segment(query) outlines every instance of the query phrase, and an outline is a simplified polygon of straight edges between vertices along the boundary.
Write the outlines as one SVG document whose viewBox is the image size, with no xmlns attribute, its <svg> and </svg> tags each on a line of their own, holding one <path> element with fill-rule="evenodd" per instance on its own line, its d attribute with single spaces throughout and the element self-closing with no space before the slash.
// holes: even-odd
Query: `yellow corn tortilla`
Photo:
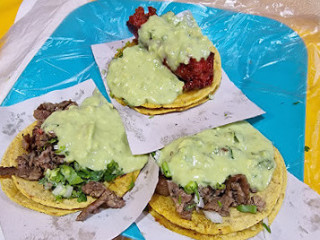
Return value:
<svg viewBox="0 0 320 240">
<path fill-rule="evenodd" d="M 143 107 L 136 107 L 134 108 L 136 111 L 146 115 L 156 115 L 173 112 L 179 112 L 187 110 L 191 108 L 199 105 L 207 101 L 208 101 L 209 98 L 206 98 L 202 99 L 198 102 L 197 102 L 185 107 L 173 108 L 156 108 L 150 109 Z"/>
<path fill-rule="evenodd" d="M 214 68 L 212 85 L 202 89 L 184 92 L 176 98 L 174 102 L 169 104 L 158 104 L 146 103 L 140 106 L 132 107 L 134 109 L 139 112 L 143 114 L 150 115 L 155 115 L 167 113 L 171 112 L 182 111 L 186 110 L 201 104 L 209 100 L 209 95 L 212 95 L 220 85 L 222 73 L 221 66 L 221 58 L 219 53 L 217 49 L 213 45 L 209 50 L 214 53 L 214 61 L 213 68 Z M 126 105 L 123 99 L 115 97 L 118 102 L 123 105 Z"/>
<path fill-rule="evenodd" d="M 207 219 L 202 212 L 193 211 L 192 220 L 182 219 L 175 210 L 175 206 L 171 198 L 155 194 L 154 195 L 149 203 L 150 206 L 155 212 L 163 217 L 170 222 L 182 228 L 194 231 L 201 234 L 210 235 L 222 234 L 224 235 L 229 233 L 241 231 L 255 225 L 271 214 L 279 198 L 284 195 L 286 182 L 286 168 L 282 157 L 277 149 L 275 149 L 275 161 L 277 166 L 274 171 L 273 176 L 268 186 L 264 191 L 255 193 L 263 198 L 266 203 L 266 209 L 262 212 L 257 212 L 256 214 L 244 213 L 240 212 L 234 208 L 230 208 L 230 216 L 226 217 L 223 217 L 223 223 L 219 224 L 214 223 Z"/>
<path fill-rule="evenodd" d="M 1 187 L 8 189 L 13 186 L 12 190 L 8 190 L 4 191 L 8 196 L 10 198 L 21 205 L 38 211 L 47 213 L 49 214 L 57 209 L 63 211 L 68 211 L 61 215 L 75 212 L 71 210 L 83 209 L 96 199 L 88 196 L 86 202 L 77 203 L 77 199 L 63 199 L 60 201 L 56 201 L 54 196 L 51 191 L 43 189 L 43 186 L 36 181 L 29 181 L 16 176 L 11 176 L 11 178 L 3 180 L 4 185 Z M 25 153 L 25 151 L 22 146 L 23 135 L 30 133 L 36 124 L 35 122 L 22 131 L 14 138 L 3 157 L 2 163 L 7 163 L 7 166 L 17 166 L 16 157 Z M 123 196 L 130 188 L 130 186 L 136 179 L 140 171 L 138 170 L 119 177 L 112 183 L 105 183 L 105 185 L 119 196 Z M 25 203 L 27 201 L 18 200 L 23 196 L 32 202 Z M 42 205 L 47 208 L 36 209 L 33 205 Z M 7 181 L 8 180 L 12 181 L 12 183 Z"/>
</svg>

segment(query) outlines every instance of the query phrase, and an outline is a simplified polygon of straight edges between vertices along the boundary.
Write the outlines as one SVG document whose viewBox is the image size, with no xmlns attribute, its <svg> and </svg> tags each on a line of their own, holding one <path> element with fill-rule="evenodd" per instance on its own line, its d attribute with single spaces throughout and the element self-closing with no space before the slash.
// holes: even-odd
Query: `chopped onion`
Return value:
<svg viewBox="0 0 320 240">
<path fill-rule="evenodd" d="M 214 223 L 221 223 L 223 222 L 223 218 L 222 217 L 219 213 L 212 211 L 203 211 L 204 215 L 205 213 L 206 218 L 213 222 Z"/>
<path fill-rule="evenodd" d="M 66 190 L 64 194 L 63 193 L 63 197 L 68 198 L 71 196 L 73 189 L 73 187 L 69 185 L 67 185 L 66 188 Z"/>
<path fill-rule="evenodd" d="M 158 163 L 158 161 L 160 157 L 160 153 L 161 153 L 158 149 L 155 153 L 154 158 Z"/>
<path fill-rule="evenodd" d="M 63 195 L 65 192 L 65 188 L 60 182 L 53 191 L 52 190 L 53 195 L 57 196 L 59 195 Z"/>
<path fill-rule="evenodd" d="M 58 196 L 62 196 L 66 198 L 69 198 L 71 196 L 73 189 L 73 187 L 69 185 L 65 186 L 60 183 L 59 183 L 56 188 L 52 191 L 53 195 Z"/>
<path fill-rule="evenodd" d="M 199 208 L 203 208 L 204 207 L 204 203 L 203 198 L 199 195 L 201 194 L 194 194 L 194 202 L 198 204 L 196 206 Z M 198 199 L 198 195 L 199 197 L 201 199 Z"/>
</svg>

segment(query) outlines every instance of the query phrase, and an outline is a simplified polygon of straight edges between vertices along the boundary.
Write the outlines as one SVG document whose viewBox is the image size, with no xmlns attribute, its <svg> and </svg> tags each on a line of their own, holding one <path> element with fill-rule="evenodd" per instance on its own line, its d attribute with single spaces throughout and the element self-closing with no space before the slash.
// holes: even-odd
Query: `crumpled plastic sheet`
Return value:
<svg viewBox="0 0 320 240">
<path fill-rule="evenodd" d="M 285 160 L 288 170 L 298 178 L 303 181 L 306 172 L 306 181 L 316 190 L 320 191 L 320 164 L 315 159 L 319 155 L 319 127 L 320 117 L 318 105 L 320 69 L 319 42 L 314 40 L 319 34 L 318 19 L 303 18 L 281 4 L 273 3 L 264 8 L 264 13 L 286 23 L 286 25 L 270 18 L 207 7 L 210 3 L 204 0 L 201 5 L 171 2 L 154 2 L 121 0 L 117 1 L 98 0 L 84 5 L 70 13 L 40 48 L 19 77 L 2 103 L 2 106 L 7 106 L 50 91 L 67 87 L 92 78 L 100 90 L 106 95 L 103 82 L 89 45 L 123 39 L 132 36 L 125 24 L 128 18 L 138 6 L 152 6 L 156 8 L 159 15 L 172 11 L 176 13 L 186 10 L 190 10 L 203 31 L 215 45 L 221 54 L 223 68 L 233 82 L 254 102 L 266 112 L 267 114 L 248 120 L 258 129 L 279 149 Z M 257 1 L 252 2 L 246 6 L 246 1 L 230 1 L 226 0 L 210 4 L 222 7 L 254 14 L 258 14 Z M 4 75 L 0 73 L 0 84 L 4 83 L 9 75 L 13 73 L 15 68 L 11 66 L 11 70 Z M 30 24 L 35 27 L 42 24 L 35 17 L 29 17 Z M 304 154 L 309 146 L 310 150 L 306 154 L 308 158 L 308 170 L 305 170 Z M 305 135 L 305 128 L 306 110 L 307 114 L 307 120 L 312 122 L 312 126 L 306 125 L 307 135 Z M 55 8 L 47 8 L 48 13 L 54 15 Z M 307 74 L 309 74 L 309 85 L 307 85 Z"/>
</svg>

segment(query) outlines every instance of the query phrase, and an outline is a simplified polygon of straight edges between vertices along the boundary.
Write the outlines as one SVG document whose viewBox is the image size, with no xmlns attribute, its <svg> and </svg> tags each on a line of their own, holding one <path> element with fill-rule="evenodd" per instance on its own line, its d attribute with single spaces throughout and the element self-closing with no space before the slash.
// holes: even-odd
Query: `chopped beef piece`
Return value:
<svg viewBox="0 0 320 240">
<path fill-rule="evenodd" d="M 0 176 L 5 177 L 13 175 L 17 175 L 16 174 L 18 171 L 19 170 L 15 167 L 2 167 L 1 165 L 0 170 Z"/>
<path fill-rule="evenodd" d="M 250 186 L 245 175 L 237 174 L 228 178 L 225 182 L 226 187 L 223 189 L 214 189 L 210 186 L 206 187 L 199 187 L 199 192 L 204 202 L 204 206 L 203 209 L 206 210 L 218 212 L 222 216 L 230 216 L 230 207 L 235 207 L 242 204 L 246 205 L 248 204 L 252 204 L 257 206 L 258 211 L 263 211 L 265 207 L 265 201 L 260 197 L 256 195 L 250 198 Z M 193 195 L 185 193 L 185 191 L 176 184 L 171 181 L 166 179 L 163 175 L 160 175 L 156 190 L 156 194 L 157 193 L 161 195 L 167 196 L 169 191 L 170 196 L 174 202 L 177 212 L 182 218 L 190 220 L 192 216 L 192 212 L 195 208 L 195 203 L 193 199 Z"/>
<path fill-rule="evenodd" d="M 206 202 L 203 208 L 205 210 L 209 210 L 217 212 L 222 216 L 228 216 L 230 215 L 229 210 L 230 207 L 234 201 L 235 200 L 231 197 L 225 194 L 221 197 L 215 197 L 211 198 L 209 202 Z"/>
<path fill-rule="evenodd" d="M 204 210 L 210 210 L 218 212 L 222 216 L 229 216 L 229 207 L 235 207 L 242 204 L 252 204 L 256 205 L 259 201 L 255 196 L 250 199 L 250 186 L 245 175 L 237 174 L 238 175 L 231 176 L 225 181 L 226 189 L 218 189 L 216 190 L 210 187 L 200 188 L 200 194 L 204 201 Z"/>
<path fill-rule="evenodd" d="M 42 169 L 41 169 L 37 167 L 31 167 L 33 168 L 18 169 L 18 173 L 16 175 L 22 178 L 32 181 L 36 181 L 42 178 L 43 177 L 43 173 Z"/>
<path fill-rule="evenodd" d="M 183 218 L 189 220 L 191 220 L 192 215 L 192 211 L 193 211 L 195 206 L 193 207 L 192 207 L 194 204 L 193 200 L 193 196 L 190 194 L 184 193 L 186 192 L 175 183 L 171 181 L 168 181 L 168 187 L 170 195 L 175 204 L 176 210 L 179 215 Z"/>
<path fill-rule="evenodd" d="M 216 189 L 216 190 L 209 186 L 205 187 L 200 187 L 199 190 L 201 196 L 205 202 L 211 201 L 209 200 L 213 197 L 218 197 L 222 196 L 225 192 L 225 189 Z"/>
<path fill-rule="evenodd" d="M 84 194 L 89 195 L 92 197 L 97 198 L 98 198 L 103 194 L 106 189 L 106 188 L 103 183 L 93 181 L 89 181 L 88 183 L 82 186 L 82 190 Z"/>
<path fill-rule="evenodd" d="M 77 103 L 73 101 L 69 100 L 67 101 L 63 101 L 59 103 L 53 104 L 55 103 L 44 103 L 42 104 L 35 110 L 33 115 L 35 119 L 39 121 L 40 122 L 42 122 L 55 111 L 60 110 L 64 110 L 68 109 L 71 105 L 77 105 Z"/>
<path fill-rule="evenodd" d="M 158 194 L 165 196 L 170 196 L 170 193 L 168 188 L 168 184 L 167 180 L 168 181 L 164 176 L 160 174 L 159 177 L 159 178 L 156 188 L 155 192 Z"/>
<path fill-rule="evenodd" d="M 256 206 L 258 211 L 261 212 L 265 209 L 266 205 L 266 203 L 260 196 L 256 195 L 255 195 L 253 196 L 252 196 L 250 200 L 250 204 L 254 205 Z"/>
<path fill-rule="evenodd" d="M 229 216 L 229 209 L 230 205 L 234 202 L 233 198 L 226 194 L 225 193 L 225 189 L 219 189 L 215 190 L 209 186 L 209 187 L 200 188 L 200 194 L 203 199 L 205 204 L 203 208 L 206 210 L 209 210 L 217 212 L 222 216 Z"/>
<path fill-rule="evenodd" d="M 105 190 L 101 196 L 95 201 L 86 207 L 78 216 L 76 220 L 79 221 L 83 221 L 92 213 L 97 213 L 100 207 L 120 208 L 121 208 L 125 205 L 125 201 L 120 197 L 119 197 L 112 191 L 108 189 L 105 189 Z"/>
<path fill-rule="evenodd" d="M 32 149 L 32 144 L 34 141 L 33 137 L 30 136 L 30 134 L 26 134 L 28 135 L 24 135 L 23 138 L 22 143 L 22 147 L 28 152 L 30 152 Z"/>
<path fill-rule="evenodd" d="M 35 166 L 39 167 L 45 171 L 45 170 L 49 169 L 53 169 L 57 167 L 64 162 L 64 157 L 62 156 L 56 155 L 52 146 L 48 146 L 45 150 L 41 152 L 39 156 L 37 157 L 35 162 L 34 163 Z"/>
<path fill-rule="evenodd" d="M 15 167 L 0 167 L 0 176 L 11 176 L 13 175 L 18 176 L 25 179 L 33 181 L 39 180 L 43 175 L 41 169 L 37 168 L 24 168 L 19 169 Z"/>
<path fill-rule="evenodd" d="M 207 59 L 202 58 L 199 62 L 195 58 L 190 58 L 190 60 L 188 64 L 181 63 L 175 71 L 170 70 L 176 75 L 182 80 L 185 82 L 184 88 L 183 89 L 184 91 L 188 91 L 196 89 L 201 89 L 211 85 L 213 81 L 213 77 L 214 73 L 213 71 L 214 57 L 214 53 L 210 53 L 210 54 Z M 164 65 L 165 65 L 170 69 L 170 68 L 167 64 L 165 59 L 164 61 Z"/>
<path fill-rule="evenodd" d="M 129 17 L 129 19 L 127 22 L 128 29 L 133 33 L 136 38 L 138 38 L 138 30 L 141 26 L 143 24 L 148 20 L 150 16 L 155 15 L 156 15 L 156 9 L 152 7 L 148 7 L 148 13 L 144 13 L 144 11 L 143 7 L 138 7 L 133 15 Z"/>
<path fill-rule="evenodd" d="M 234 201 L 233 206 L 236 206 L 242 204 L 248 204 L 250 199 L 250 186 L 245 175 L 241 174 L 237 174 L 228 178 L 226 182 L 226 191 L 229 196 L 233 198 L 234 198 L 235 202 Z"/>
</svg>

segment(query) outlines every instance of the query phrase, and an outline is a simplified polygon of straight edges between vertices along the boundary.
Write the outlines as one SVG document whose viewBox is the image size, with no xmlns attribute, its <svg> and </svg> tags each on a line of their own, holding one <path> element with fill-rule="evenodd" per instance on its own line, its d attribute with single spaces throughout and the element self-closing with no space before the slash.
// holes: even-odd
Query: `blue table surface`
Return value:
<svg viewBox="0 0 320 240">
<path fill-rule="evenodd" d="M 48 39 L 31 61 L 23 72 L 2 104 L 2 106 L 7 106 L 51 91 L 68 87 L 91 78 L 103 94 L 107 96 L 99 71 L 91 50 L 90 45 L 124 39 L 132 36 L 126 26 L 126 22 L 138 6 L 152 6 L 156 8 L 158 15 L 171 11 L 176 13 L 186 10 L 190 10 L 204 33 L 214 43 L 221 55 L 223 68 L 230 78 L 253 102 L 266 111 L 265 115 L 248 120 L 259 130 L 272 141 L 282 154 L 285 160 L 288 170 L 298 178 L 303 181 L 304 155 L 304 137 L 307 65 L 307 52 L 303 41 L 294 31 L 283 24 L 272 19 L 190 4 L 170 2 L 155 2 L 123 0 L 119 1 L 98 0 L 85 5 L 72 12 L 60 25 Z M 122 234 L 135 239 L 144 239 L 134 223 Z"/>
</svg>

